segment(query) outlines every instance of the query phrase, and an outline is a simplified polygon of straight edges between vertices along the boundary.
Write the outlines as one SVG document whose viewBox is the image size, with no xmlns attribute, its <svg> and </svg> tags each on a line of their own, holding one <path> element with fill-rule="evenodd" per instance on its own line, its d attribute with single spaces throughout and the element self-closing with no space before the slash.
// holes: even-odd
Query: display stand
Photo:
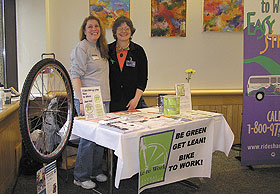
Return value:
<svg viewBox="0 0 280 194">
<path fill-rule="evenodd" d="M 234 144 L 232 147 L 233 150 L 239 151 L 239 156 L 234 157 L 241 162 L 241 149 L 242 135 L 242 131 L 243 121 L 241 121 L 241 125 L 240 138 L 240 144 Z M 255 169 L 250 165 L 246 167 L 250 168 L 249 169 L 253 171 Z M 239 147 L 239 149 L 238 149 L 234 147 Z M 243 113 L 242 114 L 243 116 Z"/>
</svg>

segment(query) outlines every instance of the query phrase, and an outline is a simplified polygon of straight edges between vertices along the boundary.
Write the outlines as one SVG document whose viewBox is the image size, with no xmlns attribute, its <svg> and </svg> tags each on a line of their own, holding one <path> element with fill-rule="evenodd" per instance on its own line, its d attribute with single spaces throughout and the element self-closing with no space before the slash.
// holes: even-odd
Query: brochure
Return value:
<svg viewBox="0 0 280 194">
<path fill-rule="evenodd" d="M 180 113 L 184 113 L 184 112 L 192 110 L 192 106 L 191 97 L 190 87 L 189 83 L 178 83 L 180 84 L 175 84 L 176 92 L 176 96 L 180 98 Z"/>
<path fill-rule="evenodd" d="M 57 174 L 56 161 L 55 161 L 51 163 L 37 171 L 36 178 L 37 190 L 37 194 L 57 194 L 58 192 L 57 178 Z"/>
<path fill-rule="evenodd" d="M 101 94 L 101 90 L 99 86 L 97 87 L 82 87 L 81 90 L 83 102 L 83 104 L 85 112 L 85 119 L 88 120 L 105 117 L 104 107 L 103 106 L 103 102 Z"/>
<path fill-rule="evenodd" d="M 135 110 L 131 111 L 125 111 L 106 114 L 107 118 L 99 120 L 98 123 L 104 127 L 108 128 L 108 129 L 123 133 L 128 133 L 137 130 L 148 129 L 160 127 L 165 126 L 170 126 L 178 124 L 180 124 L 182 121 L 166 117 L 164 115 L 154 112 L 143 112 L 139 110 Z"/>
</svg>

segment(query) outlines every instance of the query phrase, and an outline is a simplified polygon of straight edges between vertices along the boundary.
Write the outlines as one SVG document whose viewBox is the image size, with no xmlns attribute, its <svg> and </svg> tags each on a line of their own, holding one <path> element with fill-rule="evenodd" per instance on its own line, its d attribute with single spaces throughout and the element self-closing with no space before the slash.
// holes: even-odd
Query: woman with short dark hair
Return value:
<svg viewBox="0 0 280 194">
<path fill-rule="evenodd" d="M 142 94 L 146 88 L 148 77 L 148 62 L 147 57 L 143 48 L 139 45 L 131 41 L 132 37 L 135 32 L 132 21 L 128 17 L 122 16 L 115 20 L 112 30 L 115 41 L 107 46 L 109 47 L 110 83 L 110 91 L 111 95 L 110 110 L 112 112 L 135 109 L 136 108 L 143 108 L 143 103 Z"/>
</svg>

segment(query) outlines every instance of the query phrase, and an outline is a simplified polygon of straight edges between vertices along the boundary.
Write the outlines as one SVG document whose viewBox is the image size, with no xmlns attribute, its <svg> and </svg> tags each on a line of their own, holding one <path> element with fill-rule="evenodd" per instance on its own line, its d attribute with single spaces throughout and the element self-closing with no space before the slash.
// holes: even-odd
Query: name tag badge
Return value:
<svg viewBox="0 0 280 194">
<path fill-rule="evenodd" d="M 135 67 L 136 63 L 134 60 L 133 62 L 131 56 L 129 61 L 128 59 L 126 62 L 126 66 L 131 67 Z"/>
<path fill-rule="evenodd" d="M 96 54 L 92 54 L 92 59 L 95 60 L 99 60 L 99 58 Z"/>
</svg>

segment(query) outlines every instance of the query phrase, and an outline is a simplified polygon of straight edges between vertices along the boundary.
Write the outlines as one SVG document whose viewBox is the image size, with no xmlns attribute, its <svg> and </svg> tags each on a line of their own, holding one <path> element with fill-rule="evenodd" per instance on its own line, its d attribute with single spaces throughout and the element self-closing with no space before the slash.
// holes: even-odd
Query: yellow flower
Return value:
<svg viewBox="0 0 280 194">
<path fill-rule="evenodd" d="M 186 75 L 187 74 L 186 80 L 187 78 L 188 83 L 190 81 L 192 74 L 194 74 L 196 71 L 192 69 L 188 69 L 186 70 L 185 71 Z"/>
<path fill-rule="evenodd" d="M 192 69 L 186 69 L 188 70 L 185 70 L 185 73 L 189 74 L 188 73 L 194 74 L 196 71 Z"/>
</svg>

